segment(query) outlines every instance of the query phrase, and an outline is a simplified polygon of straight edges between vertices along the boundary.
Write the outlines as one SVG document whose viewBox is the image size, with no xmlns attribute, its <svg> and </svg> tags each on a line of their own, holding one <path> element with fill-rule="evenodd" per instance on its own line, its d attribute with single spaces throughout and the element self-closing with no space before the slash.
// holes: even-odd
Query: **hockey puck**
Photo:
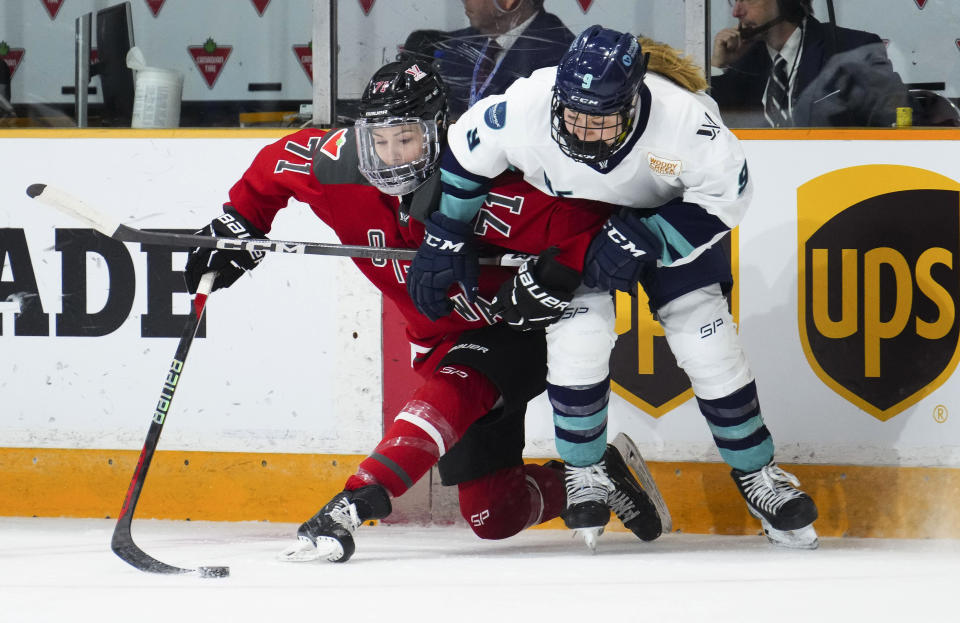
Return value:
<svg viewBox="0 0 960 623">
<path fill-rule="evenodd" d="M 229 567 L 225 566 L 211 566 L 209 567 L 200 567 L 197 569 L 197 573 L 200 577 L 209 578 L 217 578 L 228 577 L 230 574 Z"/>
</svg>

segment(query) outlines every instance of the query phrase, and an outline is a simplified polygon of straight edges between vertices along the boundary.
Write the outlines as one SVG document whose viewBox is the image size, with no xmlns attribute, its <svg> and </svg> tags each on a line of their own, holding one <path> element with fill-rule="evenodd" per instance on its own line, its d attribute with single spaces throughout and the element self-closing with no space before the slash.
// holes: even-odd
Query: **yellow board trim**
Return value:
<svg viewBox="0 0 960 623">
<path fill-rule="evenodd" d="M 157 451 L 135 514 L 137 518 L 243 521 L 301 522 L 311 516 L 341 488 L 349 475 L 353 474 L 364 456 L 295 454 Z M 813 465 L 786 465 L 818 503 L 820 518 L 815 525 L 820 535 L 895 538 L 960 538 L 960 469 L 921 467 Z M 139 454 L 135 451 L 56 449 L 0 448 L 0 516 L 89 517 L 117 517 Z M 759 525 L 748 513 L 729 475 L 729 468 L 722 463 L 656 462 L 648 464 L 671 510 L 675 530 L 688 533 L 737 535 L 758 533 Z M 560 519 L 543 524 L 543 528 L 563 528 Z M 614 519 L 609 529 L 624 529 Z"/>
</svg>

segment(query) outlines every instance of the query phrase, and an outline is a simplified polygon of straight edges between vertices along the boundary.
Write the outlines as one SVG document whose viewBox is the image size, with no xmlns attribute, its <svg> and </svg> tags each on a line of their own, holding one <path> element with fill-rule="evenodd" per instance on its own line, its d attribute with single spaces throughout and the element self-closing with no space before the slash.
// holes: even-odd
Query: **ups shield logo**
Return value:
<svg viewBox="0 0 960 623">
<path fill-rule="evenodd" d="M 640 287 L 638 296 L 634 297 L 622 292 L 616 292 L 616 331 L 618 339 L 611 355 L 610 368 L 612 390 L 635 406 L 657 419 L 694 396 L 688 377 L 678 365 L 668 345 L 662 329 L 651 313 L 647 296 Z M 720 242 L 730 256 L 734 283 L 730 296 L 731 308 L 734 320 L 738 322 L 737 256 L 732 250 L 737 248 L 737 229 Z"/>
<path fill-rule="evenodd" d="M 813 370 L 828 387 L 876 418 L 886 421 L 934 391 L 953 373 L 958 361 L 958 323 L 956 309 L 960 285 L 957 262 L 960 239 L 960 183 L 926 170 L 903 166 L 871 165 L 839 170 L 814 179 L 798 188 L 798 214 L 799 326 L 804 352 Z"/>
</svg>

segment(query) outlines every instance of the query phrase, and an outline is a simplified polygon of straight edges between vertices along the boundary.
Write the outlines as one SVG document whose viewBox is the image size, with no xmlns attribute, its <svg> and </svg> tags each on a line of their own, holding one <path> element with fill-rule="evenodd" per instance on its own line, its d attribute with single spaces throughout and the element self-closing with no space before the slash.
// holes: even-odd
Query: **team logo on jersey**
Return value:
<svg viewBox="0 0 960 623">
<path fill-rule="evenodd" d="M 418 82 L 427 76 L 427 74 L 419 68 L 417 64 L 413 64 L 403 72 L 412 76 L 415 82 Z"/>
<path fill-rule="evenodd" d="M 11 48 L 6 41 L 0 41 L 0 62 L 3 62 L 7 64 L 11 78 L 13 77 L 25 53 L 25 48 Z"/>
<path fill-rule="evenodd" d="M 209 88 L 213 88 L 227 61 L 232 50 L 232 46 L 219 46 L 212 38 L 208 38 L 202 46 L 188 46 L 188 51 Z"/>
<path fill-rule="evenodd" d="M 713 140 L 719 135 L 720 129 L 720 125 L 711 118 L 709 114 L 703 113 L 706 120 L 699 128 L 695 134 L 708 137 Z"/>
<path fill-rule="evenodd" d="M 494 104 L 487 108 L 484 114 L 484 119 L 488 127 L 495 130 L 501 129 L 505 126 L 506 120 L 506 102 L 499 102 L 501 103 Z"/>
<path fill-rule="evenodd" d="M 332 160 L 339 160 L 341 153 L 341 149 L 346 142 L 346 136 L 348 129 L 344 128 L 335 131 L 321 146 L 318 151 Z"/>
<path fill-rule="evenodd" d="M 654 318 L 649 307 L 649 301 L 642 287 L 638 287 L 638 294 L 634 296 L 621 292 L 616 292 L 616 322 L 615 327 L 618 338 L 611 355 L 610 372 L 613 391 L 635 406 L 657 419 L 695 396 L 686 373 L 678 366 L 659 323 Z M 718 244 L 722 246 L 723 252 L 730 255 L 732 267 L 738 265 L 732 251 L 737 248 L 738 231 L 734 230 Z M 734 285 L 729 295 L 732 313 L 736 322 L 739 317 L 739 289 L 737 275 L 734 273 Z M 715 325 L 705 325 L 700 332 L 701 337 L 706 337 L 708 333 L 719 328 Z"/>
<path fill-rule="evenodd" d="M 926 170 L 898 165 L 866 165 L 834 171 L 798 187 L 798 211 L 799 329 L 804 352 L 812 369 L 829 388 L 879 420 L 886 421 L 910 407 L 942 385 L 952 375 L 960 358 L 960 322 L 957 307 L 960 289 L 960 182 Z"/>
<path fill-rule="evenodd" d="M 659 176 L 676 177 L 680 175 L 682 168 L 682 161 L 669 159 L 658 156 L 648 151 L 648 162 L 650 170 L 655 174 Z"/>
</svg>

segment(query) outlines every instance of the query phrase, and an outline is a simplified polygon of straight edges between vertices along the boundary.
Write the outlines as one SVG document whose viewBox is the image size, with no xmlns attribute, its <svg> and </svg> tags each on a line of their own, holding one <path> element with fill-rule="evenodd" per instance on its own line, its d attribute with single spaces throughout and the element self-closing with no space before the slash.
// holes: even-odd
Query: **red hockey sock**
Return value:
<svg viewBox="0 0 960 623">
<path fill-rule="evenodd" d="M 350 490 L 374 483 L 382 484 L 394 497 L 401 495 L 423 476 L 452 445 L 458 441 L 469 426 L 492 408 L 499 395 L 494 385 L 485 377 L 469 368 L 457 366 L 447 366 L 435 373 L 414 394 L 397 416 L 372 454 L 360 464 L 357 473 L 348 479 L 345 489 Z"/>
<path fill-rule="evenodd" d="M 461 513 L 477 536 L 484 539 L 503 539 L 514 535 L 526 528 L 558 517 L 565 504 L 565 493 L 561 471 L 537 465 L 525 465 L 499 470 L 487 476 L 459 484 L 459 494 Z"/>
</svg>

